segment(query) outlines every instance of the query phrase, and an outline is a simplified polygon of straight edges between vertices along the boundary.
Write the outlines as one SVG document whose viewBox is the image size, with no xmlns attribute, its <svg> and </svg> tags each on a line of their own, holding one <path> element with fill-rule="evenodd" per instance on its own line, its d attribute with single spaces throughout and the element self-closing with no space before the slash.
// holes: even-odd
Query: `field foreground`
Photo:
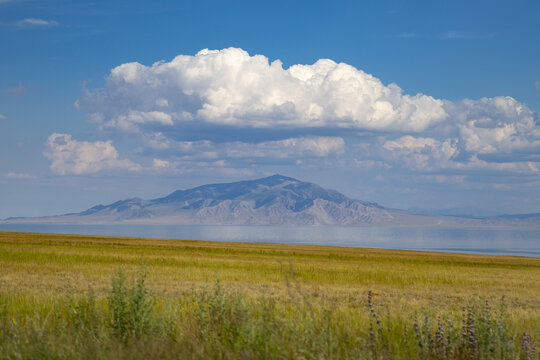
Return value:
<svg viewBox="0 0 540 360">
<path fill-rule="evenodd" d="M 0 358 L 291 358 L 454 359 L 537 359 L 540 336 L 540 258 L 528 258 L 313 246 L 237 243 L 0 232 Z"/>
</svg>

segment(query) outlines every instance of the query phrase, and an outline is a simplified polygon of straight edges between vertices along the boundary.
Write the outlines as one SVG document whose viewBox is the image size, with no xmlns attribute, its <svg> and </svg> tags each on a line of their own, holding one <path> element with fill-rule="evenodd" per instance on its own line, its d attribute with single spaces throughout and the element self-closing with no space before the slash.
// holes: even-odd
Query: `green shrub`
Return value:
<svg viewBox="0 0 540 360">
<path fill-rule="evenodd" d="M 151 327 L 151 316 L 154 303 L 153 299 L 146 286 L 146 280 L 148 273 L 144 263 L 141 264 L 138 277 L 133 284 L 128 284 L 126 278 L 124 270 L 120 267 L 112 279 L 112 286 L 108 298 L 108 303 L 110 315 L 110 323 L 114 334 L 122 341 L 127 341 L 129 338 L 141 336 L 149 331 Z"/>
</svg>

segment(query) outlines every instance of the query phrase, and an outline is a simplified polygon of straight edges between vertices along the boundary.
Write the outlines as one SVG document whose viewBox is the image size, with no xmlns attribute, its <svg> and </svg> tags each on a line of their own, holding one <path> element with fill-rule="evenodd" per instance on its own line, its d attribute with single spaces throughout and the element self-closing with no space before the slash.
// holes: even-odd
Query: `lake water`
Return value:
<svg viewBox="0 0 540 360">
<path fill-rule="evenodd" d="M 194 225 L 64 225 L 35 224 L 0 224 L 0 231 L 11 231 L 97 235 L 200 240 L 268 243 L 301 244 L 359 247 L 467 253 L 540 257 L 540 230 L 490 229 L 415 228 L 365 227 L 336 227 L 326 226 L 316 227 L 302 226 L 296 227 L 274 226 L 216 226 Z"/>
</svg>

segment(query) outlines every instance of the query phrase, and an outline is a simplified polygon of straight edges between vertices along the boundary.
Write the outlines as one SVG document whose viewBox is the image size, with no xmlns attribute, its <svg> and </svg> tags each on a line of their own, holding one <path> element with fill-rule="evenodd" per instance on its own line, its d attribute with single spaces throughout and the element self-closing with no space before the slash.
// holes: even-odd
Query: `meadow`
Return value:
<svg viewBox="0 0 540 360">
<path fill-rule="evenodd" d="M 86 358 L 275 359 L 539 359 L 538 343 L 540 339 L 540 258 L 475 255 L 334 247 L 241 243 L 0 232 L 0 358 L 12 359 L 41 358 Z"/>
</svg>

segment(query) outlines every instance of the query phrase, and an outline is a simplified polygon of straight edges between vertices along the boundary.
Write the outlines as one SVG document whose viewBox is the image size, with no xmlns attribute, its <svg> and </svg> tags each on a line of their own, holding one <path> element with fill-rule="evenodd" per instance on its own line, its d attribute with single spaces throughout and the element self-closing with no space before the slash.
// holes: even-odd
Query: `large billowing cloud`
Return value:
<svg viewBox="0 0 540 360">
<path fill-rule="evenodd" d="M 518 174 L 537 174 L 540 167 L 540 129 L 538 115 L 516 99 L 504 96 L 474 100 L 447 101 L 422 94 L 407 95 L 395 84 L 384 85 L 379 79 L 352 66 L 326 59 L 319 60 L 311 65 L 293 65 L 285 69 L 279 60 L 271 61 L 263 55 L 251 55 L 241 49 L 229 48 L 221 50 L 203 50 L 193 56 L 181 54 L 169 62 L 161 61 L 148 66 L 137 63 L 125 63 L 111 70 L 104 87 L 85 91 L 75 105 L 88 113 L 91 120 L 106 134 L 112 132 L 123 133 L 137 140 L 140 146 L 137 150 L 140 159 L 146 158 L 145 166 L 120 158 L 110 141 L 89 143 L 73 141 L 69 135 L 53 134 L 47 144 L 46 156 L 52 160 L 51 170 L 60 174 L 82 174 L 114 169 L 176 172 L 219 171 L 243 175 L 261 170 L 264 164 L 309 164 L 313 167 L 325 157 L 335 159 L 333 166 L 352 167 L 369 165 L 389 169 L 445 174 L 459 173 L 457 178 L 468 172 L 506 172 Z"/>
<path fill-rule="evenodd" d="M 100 141 L 95 142 L 79 141 L 72 139 L 72 135 L 53 133 L 48 139 L 44 153 L 45 157 L 51 160 L 50 168 L 53 172 L 61 175 L 74 174 L 86 174 L 99 172 L 105 170 L 139 170 L 140 166 L 126 159 L 119 159 L 117 151 L 110 140 L 106 142 Z"/>
<path fill-rule="evenodd" d="M 295 128 L 320 127 L 418 132 L 444 120 L 447 116 L 442 101 L 423 94 L 407 95 L 395 84 L 385 85 L 375 77 L 346 64 L 323 59 L 311 65 L 294 65 L 285 70 L 279 60 L 270 63 L 267 57 L 260 55 L 251 56 L 243 49 L 230 48 L 219 51 L 204 49 L 194 56 L 180 55 L 169 62 L 158 62 L 149 67 L 136 63 L 127 63 L 113 69 L 107 79 L 105 88 L 89 92 L 77 102 L 78 106 L 88 111 L 94 119 L 107 127 L 124 127 L 142 125 L 146 122 L 158 122 L 167 125 L 196 122 L 247 128 Z M 159 121 L 154 120 L 156 114 L 162 114 Z M 166 114 L 171 117 L 166 119 L 162 116 Z"/>
</svg>

